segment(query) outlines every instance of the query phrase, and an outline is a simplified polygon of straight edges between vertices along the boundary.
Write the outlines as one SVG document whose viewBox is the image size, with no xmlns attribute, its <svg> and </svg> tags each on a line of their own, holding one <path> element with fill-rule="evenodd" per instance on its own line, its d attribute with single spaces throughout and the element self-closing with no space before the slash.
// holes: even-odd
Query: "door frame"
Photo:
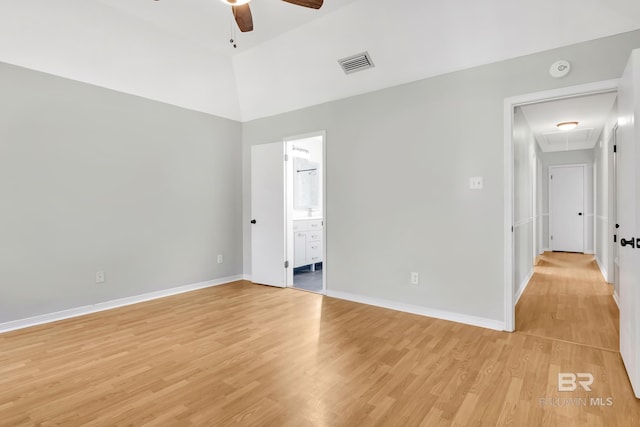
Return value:
<svg viewBox="0 0 640 427">
<path fill-rule="evenodd" d="M 323 261 L 322 262 L 322 295 L 326 295 L 327 291 L 327 196 L 327 145 L 326 130 L 307 133 L 290 136 L 283 138 L 284 147 L 288 154 L 291 143 L 298 140 L 321 136 L 322 140 L 322 212 L 323 219 L 322 242 Z M 289 262 L 289 268 L 287 268 L 285 282 L 286 287 L 292 287 L 293 283 L 293 264 L 294 254 L 292 220 L 292 203 L 289 203 L 292 196 L 292 183 L 286 183 L 286 190 L 287 194 L 285 194 L 287 208 L 285 210 L 285 236 L 286 258 Z"/>
<path fill-rule="evenodd" d="M 514 238 L 513 234 L 514 218 L 514 161 L 513 132 L 514 112 L 516 107 L 532 104 L 579 96 L 613 92 L 617 92 L 619 79 L 613 79 L 586 84 L 572 86 L 510 97 L 504 99 L 504 156 L 503 160 L 504 172 L 504 240 L 503 244 L 504 252 L 504 330 L 510 332 L 515 331 L 515 306 L 513 284 L 514 260 Z"/>
<path fill-rule="evenodd" d="M 614 300 L 618 306 L 620 306 L 618 293 L 619 289 L 619 264 L 618 260 L 619 248 L 617 241 L 619 233 L 615 227 L 618 222 L 618 164 L 617 149 L 613 150 L 612 146 L 617 148 L 617 139 L 618 123 L 617 120 L 612 129 L 612 133 L 610 137 L 609 146 L 611 157 L 609 164 L 610 169 L 609 176 L 611 183 L 609 187 L 608 215 L 610 219 L 609 224 L 609 231 L 611 235 L 616 235 L 616 241 L 609 239 L 610 251 L 608 266 L 608 276 L 607 280 L 614 284 L 614 290 L 613 294 Z"/>
<path fill-rule="evenodd" d="M 583 201 L 581 209 L 583 214 L 582 241 L 582 253 L 587 253 L 585 249 L 587 238 L 587 234 L 586 219 L 588 215 L 584 205 L 587 198 L 588 183 L 587 182 L 587 169 L 589 165 L 584 163 L 579 164 L 567 164 L 549 165 L 548 172 L 548 184 L 547 193 L 548 197 L 549 217 L 548 236 L 549 248 L 553 251 L 551 240 L 552 229 L 551 228 L 552 214 L 551 191 L 551 181 L 552 169 L 574 167 L 582 167 L 582 193 Z M 595 247 L 595 240 L 594 242 L 594 249 Z M 594 183 L 595 181 L 595 175 L 594 177 Z"/>
</svg>

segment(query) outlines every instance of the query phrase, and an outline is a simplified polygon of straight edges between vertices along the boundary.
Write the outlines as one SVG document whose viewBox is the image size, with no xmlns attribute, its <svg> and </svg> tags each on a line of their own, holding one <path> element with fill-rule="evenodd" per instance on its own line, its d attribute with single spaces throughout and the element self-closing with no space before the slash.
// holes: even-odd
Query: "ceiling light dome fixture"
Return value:
<svg viewBox="0 0 640 427">
<path fill-rule="evenodd" d="M 222 2 L 232 6 L 238 6 L 246 4 L 250 2 L 252 0 L 221 0 Z"/>
<path fill-rule="evenodd" d="M 572 121 L 568 122 L 562 122 L 557 124 L 556 126 L 561 130 L 570 130 L 574 129 L 578 126 L 579 122 L 575 121 Z"/>
</svg>

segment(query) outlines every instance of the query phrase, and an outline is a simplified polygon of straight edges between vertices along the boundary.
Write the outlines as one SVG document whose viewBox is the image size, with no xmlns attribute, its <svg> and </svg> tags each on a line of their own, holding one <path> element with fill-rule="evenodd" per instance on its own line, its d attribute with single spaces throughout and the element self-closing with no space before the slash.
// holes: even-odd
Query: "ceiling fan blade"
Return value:
<svg viewBox="0 0 640 427">
<path fill-rule="evenodd" d="M 296 5 L 315 9 L 319 9 L 321 8 L 323 4 L 323 0 L 283 0 L 283 1 Z"/>
<path fill-rule="evenodd" d="M 232 11 L 236 22 L 241 32 L 248 32 L 253 31 L 253 21 L 251 11 L 248 3 L 240 6 L 232 6 Z"/>
</svg>

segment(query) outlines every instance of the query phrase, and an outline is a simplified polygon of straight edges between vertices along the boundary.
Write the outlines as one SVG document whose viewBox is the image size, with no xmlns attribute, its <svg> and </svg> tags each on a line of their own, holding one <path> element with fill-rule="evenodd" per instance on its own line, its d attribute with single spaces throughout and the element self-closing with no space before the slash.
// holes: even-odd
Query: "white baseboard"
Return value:
<svg viewBox="0 0 640 427">
<path fill-rule="evenodd" d="M 596 254 L 595 259 L 595 260 L 605 281 L 606 282 L 608 282 L 608 274 L 606 269 L 604 268 L 602 263 L 598 256 Z"/>
<path fill-rule="evenodd" d="M 248 281 L 252 281 L 252 275 L 248 274 L 244 274 L 243 276 L 242 274 L 242 280 Z"/>
<path fill-rule="evenodd" d="M 393 301 L 365 296 L 344 292 L 327 290 L 326 296 L 355 302 L 390 309 L 449 321 L 501 331 L 505 330 L 504 322 L 496 320 L 456 313 Z"/>
<path fill-rule="evenodd" d="M 553 251 L 549 248 L 543 248 L 543 253 L 546 252 L 551 252 Z"/>
<path fill-rule="evenodd" d="M 242 279 L 242 275 L 236 275 L 204 282 L 172 288 L 114 300 L 99 303 L 31 317 L 3 323 L 0 323 L 0 333 L 16 330 L 38 325 L 80 316 L 134 304 L 192 291 L 225 284 L 237 281 Z"/>
<path fill-rule="evenodd" d="M 613 296 L 613 298 L 615 302 L 618 307 L 619 308 L 620 308 L 619 299 L 619 298 L 618 294 L 614 291 Z"/>
<path fill-rule="evenodd" d="M 534 274 L 534 270 L 532 269 L 528 275 L 525 278 L 520 285 L 514 297 L 514 307 L 516 303 L 517 304 L 522 295 L 526 289 L 528 285 Z"/>
</svg>

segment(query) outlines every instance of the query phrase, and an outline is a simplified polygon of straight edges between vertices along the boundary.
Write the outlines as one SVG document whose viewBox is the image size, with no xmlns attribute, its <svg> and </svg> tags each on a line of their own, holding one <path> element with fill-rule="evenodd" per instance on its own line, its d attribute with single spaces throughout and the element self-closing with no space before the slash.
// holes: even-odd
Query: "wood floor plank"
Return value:
<svg viewBox="0 0 640 427">
<path fill-rule="evenodd" d="M 67 426 L 184 426 L 453 426 L 541 426 L 591 425 L 622 426 L 640 425 L 640 402 L 634 398 L 618 353 L 614 350 L 591 347 L 525 334 L 509 334 L 360 304 L 289 289 L 279 289 L 238 282 L 4 334 L 0 334 L 0 426 L 62 425 Z M 590 372 L 595 376 L 592 391 L 557 392 L 558 372 Z M 612 398 L 612 406 L 591 404 L 591 398 Z M 575 329 L 566 329 L 574 337 L 584 336 Z M 578 404 L 565 404 L 570 399 L 578 399 Z"/>
<path fill-rule="evenodd" d="M 516 307 L 516 330 L 523 333 L 573 342 L 595 347 L 619 351 L 619 311 L 612 296 L 614 288 L 605 282 L 593 256 L 584 254 L 556 252 L 545 252 L 539 259 L 534 269 L 534 274 Z"/>
</svg>

